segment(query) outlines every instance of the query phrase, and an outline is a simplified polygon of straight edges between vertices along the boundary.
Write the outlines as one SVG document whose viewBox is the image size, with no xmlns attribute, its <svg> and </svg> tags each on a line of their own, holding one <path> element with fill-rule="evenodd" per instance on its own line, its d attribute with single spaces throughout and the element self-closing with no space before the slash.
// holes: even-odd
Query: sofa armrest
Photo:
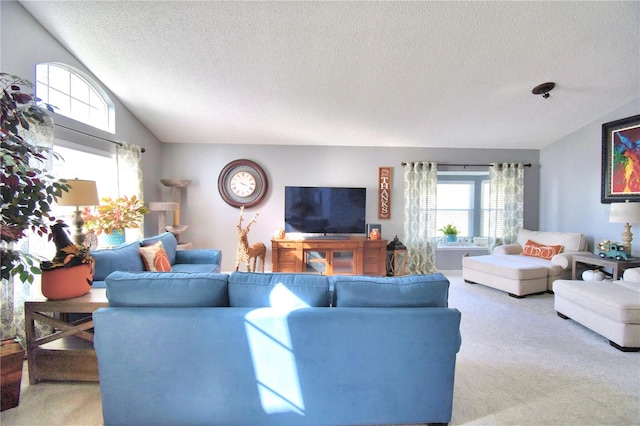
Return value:
<svg viewBox="0 0 640 426">
<path fill-rule="evenodd" d="M 521 244 L 508 244 L 504 245 L 501 245 L 494 248 L 493 253 L 494 254 L 499 254 L 514 255 L 521 254 L 522 252 L 522 246 L 519 245 Z"/>
<path fill-rule="evenodd" d="M 551 259 L 551 263 L 555 266 L 560 266 L 564 271 L 572 267 L 573 259 L 573 255 L 589 255 L 593 253 L 583 251 L 577 252 L 565 252 L 554 255 Z"/>
<path fill-rule="evenodd" d="M 640 268 L 629 268 L 631 269 L 626 269 L 623 273 L 623 280 L 625 281 L 629 281 L 633 282 L 640 283 Z"/>
<path fill-rule="evenodd" d="M 217 249 L 190 249 L 186 250 L 178 250 L 176 253 L 176 264 L 212 264 L 221 265 L 221 256 L 222 258 L 221 250 Z"/>
<path fill-rule="evenodd" d="M 559 266 L 564 270 L 568 269 L 572 263 L 572 256 L 568 255 L 565 253 L 559 253 L 561 254 L 554 255 L 551 259 L 551 263 L 555 266 Z"/>
</svg>

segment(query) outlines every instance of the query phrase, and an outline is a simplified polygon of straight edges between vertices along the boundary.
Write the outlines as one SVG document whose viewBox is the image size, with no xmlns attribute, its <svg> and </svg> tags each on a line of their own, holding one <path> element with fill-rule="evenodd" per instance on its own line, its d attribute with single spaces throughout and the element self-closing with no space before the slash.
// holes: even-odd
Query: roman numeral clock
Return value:
<svg viewBox="0 0 640 426">
<path fill-rule="evenodd" d="M 218 179 L 218 189 L 221 196 L 226 203 L 234 207 L 250 207 L 258 204 L 265 198 L 268 188 L 268 184 L 265 172 L 258 164 L 250 160 L 244 159 L 240 159 L 228 163 L 222 170 Z"/>
</svg>

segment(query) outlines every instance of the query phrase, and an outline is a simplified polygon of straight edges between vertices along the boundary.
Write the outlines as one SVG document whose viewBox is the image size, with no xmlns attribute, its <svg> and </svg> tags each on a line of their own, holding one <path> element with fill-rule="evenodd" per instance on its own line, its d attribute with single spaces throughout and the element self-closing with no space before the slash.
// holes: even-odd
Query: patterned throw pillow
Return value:
<svg viewBox="0 0 640 426">
<path fill-rule="evenodd" d="M 146 270 L 154 272 L 169 272 L 172 270 L 170 262 L 161 240 L 156 243 L 145 247 L 140 247 L 139 250 Z"/>
<path fill-rule="evenodd" d="M 561 253 L 563 246 L 561 245 L 544 245 L 531 240 L 528 240 L 524 246 L 522 254 L 526 256 L 538 257 L 549 260 L 555 255 Z"/>
</svg>

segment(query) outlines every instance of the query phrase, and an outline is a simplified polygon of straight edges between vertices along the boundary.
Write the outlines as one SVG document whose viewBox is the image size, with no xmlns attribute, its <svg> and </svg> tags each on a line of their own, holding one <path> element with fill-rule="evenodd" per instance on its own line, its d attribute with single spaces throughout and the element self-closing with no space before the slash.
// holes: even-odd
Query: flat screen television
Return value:
<svg viewBox="0 0 640 426">
<path fill-rule="evenodd" d="M 285 231 L 312 234 L 356 234 L 365 233 L 366 201 L 366 188 L 320 187 L 285 186 Z"/>
</svg>

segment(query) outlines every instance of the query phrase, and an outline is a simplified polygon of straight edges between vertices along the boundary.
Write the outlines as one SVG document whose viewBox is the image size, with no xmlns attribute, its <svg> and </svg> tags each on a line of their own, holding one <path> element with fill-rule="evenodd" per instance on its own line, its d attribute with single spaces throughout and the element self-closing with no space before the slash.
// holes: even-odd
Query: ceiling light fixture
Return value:
<svg viewBox="0 0 640 426">
<path fill-rule="evenodd" d="M 549 98 L 550 96 L 549 92 L 555 87 L 555 83 L 553 82 L 547 82 L 538 85 L 532 89 L 532 93 L 536 95 L 541 95 L 545 99 Z"/>
</svg>

